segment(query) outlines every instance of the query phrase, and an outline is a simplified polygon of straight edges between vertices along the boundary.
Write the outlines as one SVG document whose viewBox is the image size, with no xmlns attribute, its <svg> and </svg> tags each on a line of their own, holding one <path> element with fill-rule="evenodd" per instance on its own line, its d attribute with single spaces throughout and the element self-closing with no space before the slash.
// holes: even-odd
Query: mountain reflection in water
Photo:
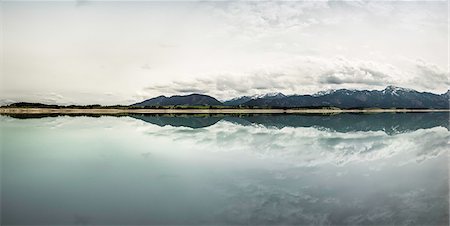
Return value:
<svg viewBox="0 0 450 226">
<path fill-rule="evenodd" d="M 232 116 L 217 116 L 212 115 L 202 116 L 177 116 L 136 114 L 131 117 L 150 123 L 161 126 L 171 125 L 176 127 L 181 126 L 192 128 L 201 128 L 210 126 L 222 120 L 232 122 L 241 125 L 259 124 L 268 127 L 284 128 L 285 127 L 312 127 L 326 129 L 339 132 L 364 131 L 384 131 L 389 134 L 399 133 L 440 126 L 450 129 L 449 118 L 449 113 L 436 112 L 438 113 L 390 113 L 368 114 L 341 114 L 325 116 L 323 115 L 288 115 L 282 114 L 276 115 L 256 115 L 248 116 L 244 115 Z"/>
<path fill-rule="evenodd" d="M 45 115 L 30 117 L 26 115 L 0 116 L 1 148 L 1 163 L 2 225 L 196 225 L 200 224 L 257 225 L 449 225 L 448 155 L 450 135 L 448 113 L 384 114 L 296 115 L 216 115 L 194 116 L 145 115 L 103 116 L 98 117 Z"/>
</svg>

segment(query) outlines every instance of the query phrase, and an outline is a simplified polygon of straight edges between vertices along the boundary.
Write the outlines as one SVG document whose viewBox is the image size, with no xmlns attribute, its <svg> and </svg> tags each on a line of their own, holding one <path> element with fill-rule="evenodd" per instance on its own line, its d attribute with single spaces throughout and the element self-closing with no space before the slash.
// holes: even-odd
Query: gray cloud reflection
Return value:
<svg viewBox="0 0 450 226">
<path fill-rule="evenodd" d="M 238 152 L 252 153 L 262 158 L 280 158 L 298 166 L 314 166 L 326 164 L 342 165 L 357 162 L 375 161 L 403 156 L 402 160 L 396 164 L 405 164 L 413 162 L 421 162 L 429 158 L 435 157 L 450 149 L 450 133 L 446 125 L 423 125 L 424 129 L 417 125 L 396 125 L 397 121 L 388 128 L 376 124 L 363 130 L 355 130 L 359 124 L 367 126 L 370 122 L 355 121 L 353 128 L 333 126 L 333 121 L 321 122 L 324 124 L 328 123 L 329 128 L 313 125 L 292 127 L 292 124 L 283 126 L 279 124 L 265 120 L 265 124 L 257 116 L 244 118 L 250 121 L 256 121 L 261 123 L 240 124 L 232 118 L 221 119 L 212 117 L 203 120 L 209 126 L 199 129 L 187 128 L 178 124 L 171 126 L 155 127 L 150 128 L 145 132 L 150 136 L 165 136 L 182 145 L 192 145 L 199 149 L 205 149 L 217 152 Z M 189 123 L 198 128 L 201 118 L 195 118 Z M 344 124 L 348 126 L 352 125 L 343 120 Z M 148 116 L 154 120 L 158 117 Z M 187 117 L 181 120 L 190 121 Z M 272 116 L 266 116 L 267 120 Z M 179 124 L 180 119 L 175 120 Z M 326 121 L 327 117 L 323 117 Z"/>
<path fill-rule="evenodd" d="M 136 225 L 197 225 L 201 224 L 216 225 L 448 225 L 448 156 L 450 133 L 446 123 L 439 117 L 408 114 L 397 116 L 374 115 L 360 119 L 356 116 L 314 116 L 302 117 L 254 116 L 174 117 L 161 116 L 121 117 L 63 117 L 23 119 L 0 116 L 0 128 L 5 131 L 2 146 L 2 183 L 4 224 L 16 224 L 67 225 L 72 224 L 113 225 L 121 224 Z M 61 203 L 67 204 L 61 209 Z M 61 213 L 55 218 L 55 212 Z"/>
</svg>

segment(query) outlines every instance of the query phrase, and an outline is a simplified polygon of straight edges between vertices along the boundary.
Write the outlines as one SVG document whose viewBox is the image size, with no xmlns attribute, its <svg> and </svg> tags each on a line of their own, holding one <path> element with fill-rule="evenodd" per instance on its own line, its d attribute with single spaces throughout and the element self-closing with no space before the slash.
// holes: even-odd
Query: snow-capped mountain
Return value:
<svg viewBox="0 0 450 226">
<path fill-rule="evenodd" d="M 251 100 L 262 99 L 272 99 L 283 98 L 287 96 L 279 92 L 273 92 L 275 93 L 259 94 L 258 94 L 250 96 L 243 96 L 234 98 L 223 102 L 224 105 L 231 106 L 236 106 L 241 105 Z"/>
<path fill-rule="evenodd" d="M 134 106 L 153 106 L 176 105 L 187 105 L 191 106 L 202 105 L 210 106 L 214 105 L 237 106 L 265 107 L 294 108 L 313 108 L 320 107 L 355 108 L 420 108 L 449 109 L 450 92 L 442 94 L 437 94 L 426 92 L 421 92 L 411 89 L 393 86 L 389 86 L 382 90 L 359 90 L 347 89 L 327 90 L 311 95 L 291 95 L 287 96 L 281 93 L 271 93 L 237 97 L 223 102 L 220 102 L 213 98 L 208 96 L 196 95 L 165 97 L 161 96 L 133 105 Z"/>
<path fill-rule="evenodd" d="M 449 109 L 449 94 L 436 94 L 425 92 L 420 92 L 410 89 L 392 86 L 389 86 L 382 90 L 351 90 L 347 89 L 329 90 L 310 95 L 298 95 L 286 96 L 281 98 L 271 99 L 252 99 L 242 105 L 251 106 L 280 107 L 326 107 L 326 106 L 342 108 L 426 108 Z"/>
<path fill-rule="evenodd" d="M 282 93 L 278 92 L 272 92 L 274 93 L 260 94 L 251 96 L 251 99 L 257 99 L 262 98 L 273 99 L 286 97 L 287 96 Z"/>
<path fill-rule="evenodd" d="M 396 96 L 398 96 L 402 94 L 410 92 L 414 92 L 416 90 L 405 88 L 393 86 L 388 86 L 381 92 L 384 94 L 388 94 Z"/>
<path fill-rule="evenodd" d="M 335 89 L 327 89 L 327 90 L 316 92 L 318 93 L 312 94 L 312 96 L 317 97 L 327 95 L 335 92 L 337 90 Z"/>
</svg>

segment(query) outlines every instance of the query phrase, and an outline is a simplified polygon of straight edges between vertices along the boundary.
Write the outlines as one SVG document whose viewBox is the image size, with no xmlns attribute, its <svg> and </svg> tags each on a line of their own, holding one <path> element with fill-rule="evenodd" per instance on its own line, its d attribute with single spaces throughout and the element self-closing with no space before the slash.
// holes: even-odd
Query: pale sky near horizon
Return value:
<svg viewBox="0 0 450 226">
<path fill-rule="evenodd" d="M 2 58 L 0 84 L 0 101 L 27 101 L 64 104 L 130 104 L 153 96 L 196 93 L 208 94 L 222 100 L 238 96 L 277 92 L 288 94 L 308 94 L 327 89 L 349 88 L 356 89 L 384 89 L 388 84 L 436 93 L 443 93 L 450 87 L 449 76 L 448 40 L 449 36 L 448 1 L 391 2 L 361 1 L 323 1 L 281 2 L 273 1 L 251 2 L 234 1 L 230 2 L 136 2 L 50 1 L 44 2 L 2 1 L 0 5 L 1 46 Z"/>
</svg>

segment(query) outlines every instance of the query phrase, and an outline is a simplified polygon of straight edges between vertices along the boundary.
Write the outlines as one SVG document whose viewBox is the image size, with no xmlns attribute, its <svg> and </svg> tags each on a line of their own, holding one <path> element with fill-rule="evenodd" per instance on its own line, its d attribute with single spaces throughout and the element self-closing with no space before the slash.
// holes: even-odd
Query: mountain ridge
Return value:
<svg viewBox="0 0 450 226">
<path fill-rule="evenodd" d="M 243 104 L 251 100 L 263 98 L 271 99 L 278 98 L 286 97 L 287 96 L 280 92 L 273 92 L 275 93 L 259 94 L 258 94 L 250 96 L 246 96 L 236 97 L 229 100 L 224 101 L 223 104 L 223 105 L 228 106 L 235 106 Z"/>
<path fill-rule="evenodd" d="M 205 106 L 251 107 L 284 108 L 315 108 L 319 107 L 354 108 L 417 108 L 448 109 L 449 105 L 450 91 L 443 94 L 437 94 L 426 92 L 420 92 L 412 89 L 393 86 L 388 86 L 382 90 L 365 90 L 343 89 L 335 89 L 318 92 L 314 94 L 298 95 L 285 95 L 279 92 L 249 96 L 243 96 L 234 98 L 221 102 L 211 96 L 200 94 L 193 94 L 182 96 L 178 95 L 169 97 L 160 96 L 146 100 L 142 102 L 130 105 L 134 107 L 169 106 L 177 105 L 192 106 L 196 105 Z M 196 96 L 202 96 L 196 100 L 189 100 Z"/>
<path fill-rule="evenodd" d="M 201 94 L 190 94 L 188 95 L 176 95 L 168 97 L 162 95 L 157 97 L 148 99 L 141 102 L 130 105 L 130 106 L 135 107 L 161 106 L 170 106 L 174 105 L 189 106 L 219 106 L 223 103 L 212 97 L 207 95 Z"/>
<path fill-rule="evenodd" d="M 450 89 L 444 93 L 438 94 L 427 92 L 421 92 L 411 89 L 393 86 L 388 86 L 382 90 L 329 89 L 312 94 L 296 95 L 285 95 L 280 92 L 237 97 L 228 100 L 220 101 L 214 97 L 203 94 L 175 95 L 169 97 L 162 95 L 129 105 L 123 105 L 103 106 L 98 104 L 90 105 L 64 105 L 21 102 L 11 103 L 5 106 L 11 107 L 26 108 L 109 108 L 115 107 L 122 108 L 138 108 L 159 107 L 168 108 L 178 107 L 187 108 L 191 107 L 198 108 L 302 108 L 325 108 L 356 109 L 378 108 L 391 109 L 389 108 L 408 109 L 450 109 Z"/>
<path fill-rule="evenodd" d="M 311 95 L 292 95 L 276 99 L 260 99 L 250 100 L 242 105 L 255 107 L 259 106 L 287 108 L 298 107 L 327 107 L 350 108 L 428 108 L 449 109 L 449 92 L 442 94 L 437 94 L 426 92 L 421 92 L 411 89 L 393 86 L 388 86 L 382 90 L 360 90 L 342 89 L 322 91 Z"/>
</svg>

